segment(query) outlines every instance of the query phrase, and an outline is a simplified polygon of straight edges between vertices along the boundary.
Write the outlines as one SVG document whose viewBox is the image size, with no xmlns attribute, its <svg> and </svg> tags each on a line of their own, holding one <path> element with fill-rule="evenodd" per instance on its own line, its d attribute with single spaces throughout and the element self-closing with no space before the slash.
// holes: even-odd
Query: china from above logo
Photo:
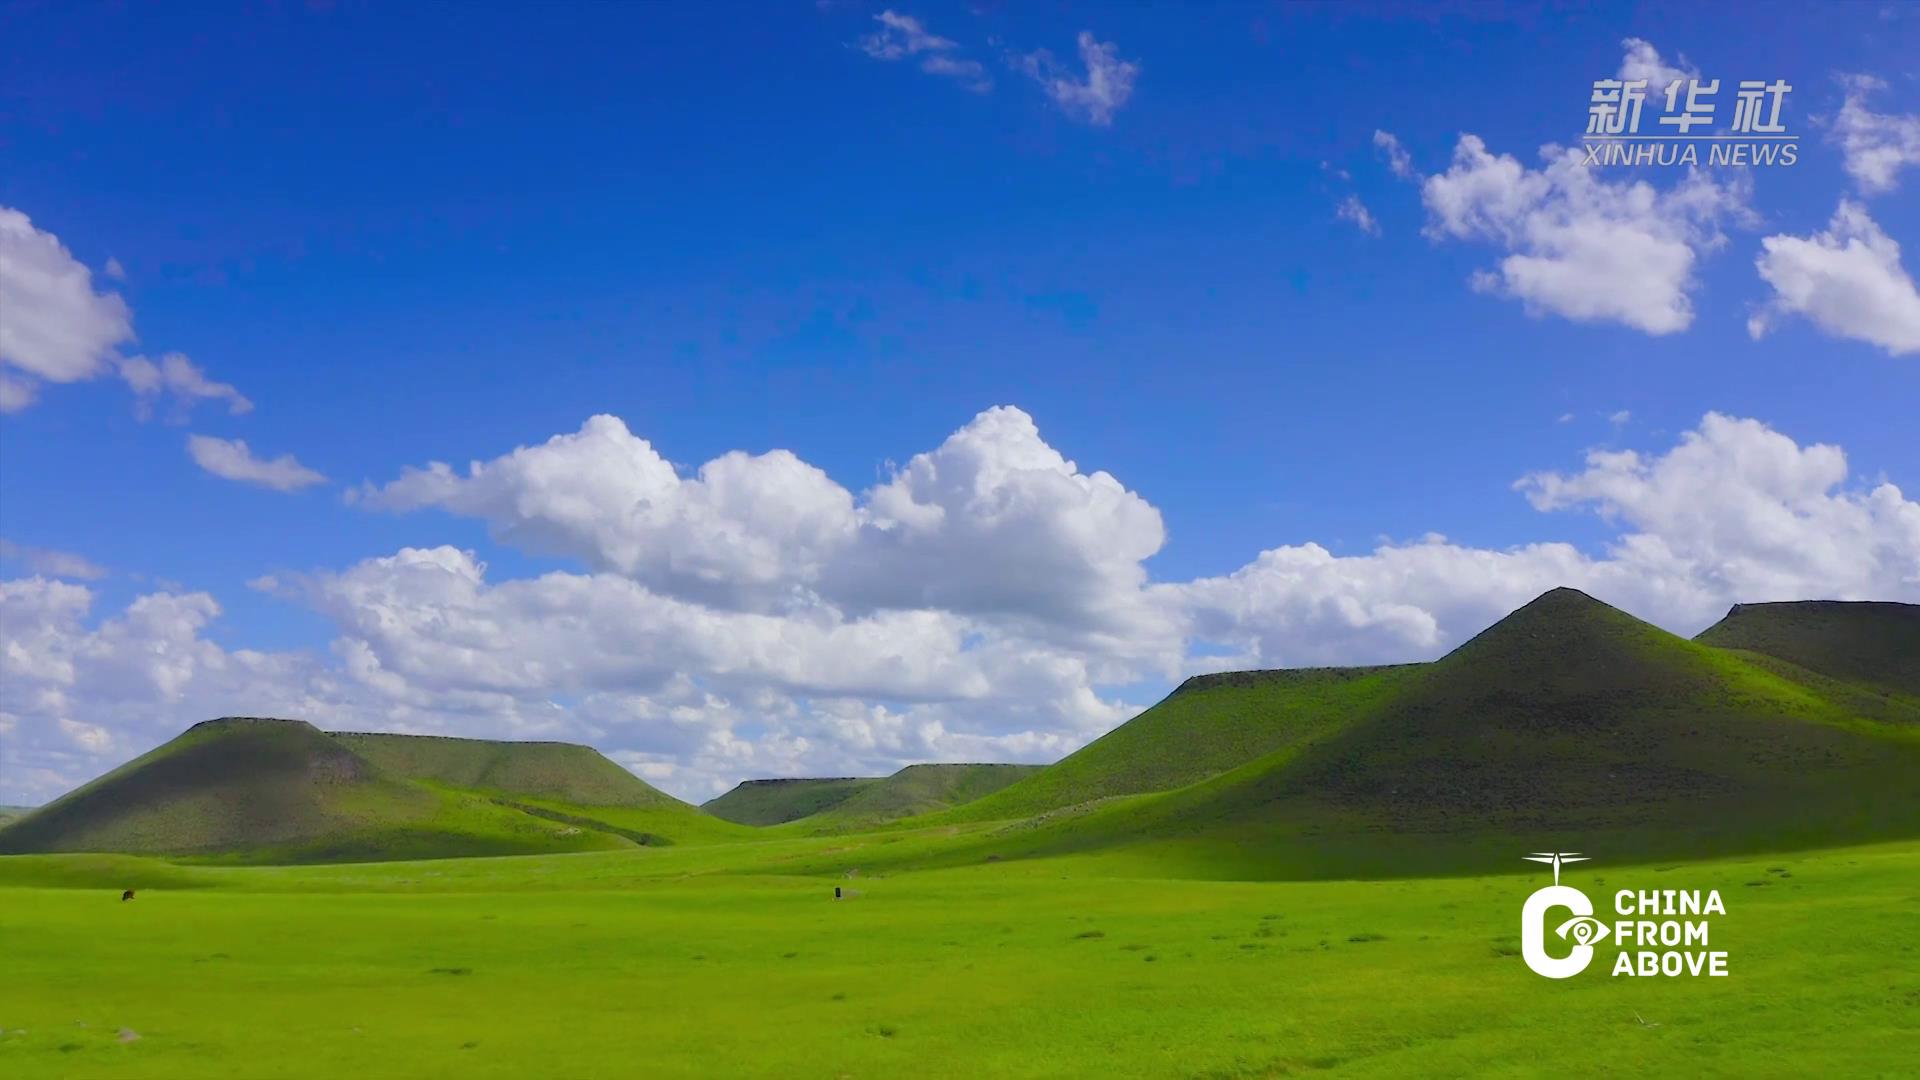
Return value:
<svg viewBox="0 0 1920 1080">
<path fill-rule="evenodd" d="M 1595 79 L 1593 82 L 1584 141 L 1584 166 L 1627 165 L 1701 165 L 1701 144 L 1705 144 L 1705 164 L 1729 166 L 1791 166 L 1797 163 L 1797 136 L 1789 133 L 1780 115 L 1792 86 L 1784 80 L 1746 80 L 1736 84 L 1731 122 L 1718 132 L 1693 134 L 1693 128 L 1713 125 L 1721 80 L 1673 79 L 1663 87 L 1652 87 L 1656 107 L 1663 106 L 1653 131 L 1640 133 L 1642 115 L 1648 101 L 1649 80 Z"/>
<path fill-rule="evenodd" d="M 1727 976 L 1727 951 L 1709 949 L 1710 927 L 1708 916 L 1727 914 L 1718 890 L 1618 889 L 1613 896 L 1617 920 L 1610 924 L 1596 918 L 1592 900 L 1582 890 L 1559 883 L 1563 866 L 1590 860 L 1579 852 L 1537 852 L 1522 857 L 1553 867 L 1554 883 L 1536 890 L 1523 903 L 1521 917 L 1521 955 L 1530 970 L 1549 979 L 1564 979 L 1579 974 L 1590 965 L 1597 947 L 1611 938 L 1618 950 L 1610 972 L 1614 976 Z M 1549 925 L 1557 938 L 1572 943 L 1567 955 L 1556 957 L 1546 948 Z M 1550 917 L 1557 911 L 1571 916 Z"/>
</svg>

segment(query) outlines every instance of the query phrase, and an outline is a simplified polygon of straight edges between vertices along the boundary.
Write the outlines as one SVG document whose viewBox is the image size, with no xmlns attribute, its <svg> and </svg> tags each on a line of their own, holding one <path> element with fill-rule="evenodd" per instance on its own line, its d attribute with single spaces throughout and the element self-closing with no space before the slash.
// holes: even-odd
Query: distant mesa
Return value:
<svg viewBox="0 0 1920 1080">
<path fill-rule="evenodd" d="M 1705 644 L 1764 655 L 1837 679 L 1881 687 L 1902 694 L 1920 696 L 1920 605 L 1878 602 L 1806 601 L 1735 605 L 1721 621 L 1694 639 Z"/>
<path fill-rule="evenodd" d="M 347 861 L 608 849 L 708 837 L 731 828 L 653 788 L 590 748 L 557 743 L 513 743 L 468 739 L 324 732 L 301 720 L 231 716 L 197 724 L 167 744 L 0 828 L 0 854 L 47 852 L 119 852 L 262 862 Z"/>
<path fill-rule="evenodd" d="M 799 778 L 747 780 L 720 796 L 702 805 L 703 810 L 723 819 L 750 826 L 773 826 L 809 817 L 838 805 L 865 787 L 882 782 L 880 778 L 837 777 L 833 778 Z"/>
<path fill-rule="evenodd" d="M 1191 681 L 1155 707 L 1045 771 L 938 820 L 1026 818 L 1030 824 L 980 845 L 1002 857 L 1141 845 L 1176 846 L 1193 860 L 1192 872 L 1244 876 L 1400 875 L 1489 869 L 1528 845 L 1616 851 L 1637 859 L 1783 849 L 1920 836 L 1920 699 L 1897 690 L 1911 684 L 1917 606 L 1894 604 L 1746 604 L 1695 642 L 1676 637 L 1573 589 L 1556 589 L 1532 601 L 1434 663 L 1386 669 L 1329 669 Z"/>
<path fill-rule="evenodd" d="M 208 723 L 0 829 L 0 852 L 119 851 L 264 863 L 635 848 L 760 837 L 764 828 L 797 835 L 940 827 L 942 845 L 876 845 L 862 864 L 1003 861 L 1066 852 L 1152 850 L 1198 876 L 1261 877 L 1418 875 L 1509 868 L 1516 850 L 1603 850 L 1641 861 L 1920 837 L 1920 606 L 1888 603 L 1795 602 L 1740 605 L 1695 640 L 1681 639 L 1571 588 L 1548 591 L 1431 664 L 1217 673 L 1192 677 L 1155 706 L 1053 765 L 941 764 L 910 766 L 889 776 L 749 780 L 699 809 L 670 798 L 586 746 L 321 731 L 301 721 L 228 718 Z"/>
<path fill-rule="evenodd" d="M 702 807 L 711 814 L 744 824 L 768 826 L 800 821 L 842 829 L 850 826 L 879 824 L 964 805 L 1040 771 L 1043 766 L 1000 764 L 924 764 L 909 766 L 887 777 L 859 778 L 813 778 L 746 781 Z"/>
</svg>

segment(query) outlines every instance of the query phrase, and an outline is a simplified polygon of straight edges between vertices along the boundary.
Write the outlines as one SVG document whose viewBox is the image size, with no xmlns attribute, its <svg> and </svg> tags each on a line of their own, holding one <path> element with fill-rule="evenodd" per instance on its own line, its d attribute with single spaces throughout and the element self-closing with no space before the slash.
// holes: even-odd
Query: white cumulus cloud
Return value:
<svg viewBox="0 0 1920 1080">
<path fill-rule="evenodd" d="M 1598 170 L 1582 167 L 1580 152 L 1551 145 L 1542 149 L 1543 166 L 1530 169 L 1509 154 L 1492 154 L 1478 136 L 1462 135 L 1448 171 L 1427 178 L 1422 188 L 1430 238 L 1486 241 L 1508 250 L 1495 269 L 1477 274 L 1473 284 L 1479 290 L 1520 300 L 1530 313 L 1558 315 L 1575 321 L 1619 323 L 1655 336 L 1674 333 L 1691 326 L 1699 259 L 1724 244 L 1720 221 L 1747 218 L 1745 181 L 1739 177 L 1724 183 L 1695 171 L 1664 192 L 1641 180 L 1605 180 Z"/>
<path fill-rule="evenodd" d="M 109 373 L 119 374 L 136 393 L 138 413 L 145 419 L 158 395 L 167 394 L 185 409 L 201 399 L 225 400 L 232 414 L 249 412 L 253 404 L 229 384 L 213 381 L 182 354 L 170 353 L 157 363 L 141 357 L 122 358 L 118 348 L 134 339 L 131 310 L 119 294 L 95 290 L 91 271 L 74 257 L 55 235 L 37 228 L 24 212 L 0 205 L 0 414 L 21 411 L 37 401 L 42 384 L 84 381 Z M 108 260 L 105 276 L 118 281 L 125 277 L 116 260 Z"/>
<path fill-rule="evenodd" d="M 1620 42 L 1625 52 L 1617 77 L 1623 81 L 1646 80 L 1646 91 L 1649 101 L 1664 104 L 1664 95 L 1673 82 L 1686 83 L 1700 78 L 1700 72 L 1681 56 L 1676 64 L 1669 64 L 1652 44 L 1644 39 L 1629 37 Z M 1685 93 L 1684 84 L 1678 93 L 1683 100 Z"/>
<path fill-rule="evenodd" d="M 94 378 L 108 369 L 118 345 L 132 338 L 131 312 L 118 294 L 95 292 L 89 268 L 77 261 L 53 234 L 38 229 L 24 212 L 0 206 L 0 411 L 15 412 L 33 402 L 40 382 L 66 383 Z"/>
<path fill-rule="evenodd" d="M 302 716 L 328 727 L 586 741 L 676 794 L 703 799 L 748 776 L 881 774 L 917 760 L 1054 760 L 1127 718 L 1151 693 L 1129 689 L 1209 668 L 1429 660 L 1545 589 L 1570 584 L 1680 633 L 1694 634 L 1738 601 L 1810 598 L 1920 600 L 1920 506 L 1889 481 L 1860 483 L 1839 447 L 1799 443 L 1757 421 L 1712 414 L 1667 448 L 1592 451 L 1572 469 L 1535 471 L 1517 480 L 1518 493 L 1544 514 L 1592 513 L 1612 531 L 1596 549 L 1548 539 L 1491 549 L 1430 536 L 1346 555 L 1305 539 L 1273 546 L 1227 574 L 1153 582 L 1144 564 L 1166 539 L 1158 510 L 1114 477 L 1066 459 L 1019 409 L 989 409 L 858 496 L 791 454 L 726 454 L 684 476 L 612 417 L 465 469 L 414 469 L 362 496 L 394 510 L 438 508 L 487 520 L 501 540 L 573 558 L 581 567 L 516 578 L 490 572 L 478 553 L 450 546 L 408 548 L 334 569 L 260 576 L 253 587 L 315 610 L 334 627 L 327 654 L 223 647 L 209 638 L 221 608 L 208 594 L 169 589 L 101 613 L 91 587 L 40 576 L 0 584 L 0 802 L 44 799 L 210 716 L 239 713 Z"/>
<path fill-rule="evenodd" d="M 1747 323 L 1753 338 L 1762 337 L 1786 317 L 1802 316 L 1832 335 L 1868 342 L 1895 356 L 1920 351 L 1920 291 L 1902 263 L 1900 245 L 1884 233 L 1860 204 L 1843 199 L 1828 227 L 1807 237 L 1784 234 L 1766 237 L 1756 266 L 1774 294 Z"/>
<path fill-rule="evenodd" d="M 385 485 L 365 485 L 354 497 L 368 507 L 402 511 L 433 507 L 487 521 L 498 538 L 531 551 L 572 556 L 669 594 L 725 607 L 767 611 L 821 599 L 853 610 L 926 608 L 1024 618 L 1066 635 L 1131 635 L 1155 620 L 1142 612 L 1143 561 L 1159 549 L 1165 534 L 1157 511 L 1105 472 L 1085 473 L 1042 439 L 1030 415 L 1005 406 L 983 412 L 934 450 L 917 456 L 859 498 L 787 450 L 722 455 L 683 478 L 656 449 L 613 416 L 592 417 L 579 431 L 457 470 L 442 462 L 411 469 Z"/>
</svg>

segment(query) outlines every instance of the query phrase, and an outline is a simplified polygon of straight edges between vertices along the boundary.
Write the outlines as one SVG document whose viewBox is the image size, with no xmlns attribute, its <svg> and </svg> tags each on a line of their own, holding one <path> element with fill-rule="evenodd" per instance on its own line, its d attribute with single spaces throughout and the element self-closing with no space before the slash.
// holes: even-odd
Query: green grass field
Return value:
<svg viewBox="0 0 1920 1080">
<path fill-rule="evenodd" d="M 1895 605 L 1751 605 L 1689 642 L 1569 590 L 1553 590 L 1429 665 L 1206 675 L 1054 766 L 916 765 L 887 778 L 745 784 L 716 801 L 734 820 L 672 800 L 586 747 L 324 732 L 300 721 L 215 720 L 0 830 L 0 1076 L 459 1076 L 1188 1077 L 1541 1075 L 1912 1076 L 1920 1055 L 1920 701 L 1908 691 L 1919 607 Z M 1567 879 L 1605 906 L 1616 888 L 1719 889 L 1728 909 L 1711 927 L 1733 970 L 1727 979 L 1611 978 L 1612 944 L 1591 970 L 1560 983 L 1533 974 L 1519 958 L 1520 904 L 1549 878 L 1521 855 L 1547 849 L 1589 853 Z"/>
<path fill-rule="evenodd" d="M 1257 883 L 1146 876 L 1147 863 L 1084 856 L 850 878 L 786 872 L 835 842 L 807 839 L 534 857 L 274 868 L 182 867 L 124 856 L 25 856 L 0 859 L 0 927 L 7 953 L 0 993 L 0 1070 L 10 1077 L 667 1076 L 1058 1076 L 1263 1077 L 1330 1072 L 1348 1075 L 1910 1075 L 1920 1044 L 1920 842 L 1655 867 L 1591 863 L 1571 883 L 1667 881 L 1726 894 L 1714 942 L 1731 953 L 1728 979 L 1609 979 L 1602 964 L 1562 983 L 1533 976 L 1515 954 L 1520 901 L 1545 879 L 1515 857 L 1516 874 L 1452 879 Z M 885 842 L 938 848 L 947 838 L 907 832 Z M 124 882 L 141 886 L 135 902 L 119 902 Z"/>
</svg>

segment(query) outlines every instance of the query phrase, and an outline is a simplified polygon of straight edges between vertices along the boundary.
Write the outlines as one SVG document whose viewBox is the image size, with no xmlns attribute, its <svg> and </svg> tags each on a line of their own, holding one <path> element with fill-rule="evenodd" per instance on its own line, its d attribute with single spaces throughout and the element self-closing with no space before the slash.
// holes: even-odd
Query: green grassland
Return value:
<svg viewBox="0 0 1920 1080">
<path fill-rule="evenodd" d="M 0 830 L 0 852 L 90 852 L 0 856 L 0 1068 L 6 1075 L 217 1076 L 1278 1076 L 1334 1071 L 1355 1075 L 1911 1075 L 1920 1040 L 1920 696 L 1907 692 L 1909 605 L 1745 605 L 1695 641 L 1678 638 L 1571 590 L 1551 591 L 1433 664 L 1198 676 L 1134 720 L 1052 767 L 918 766 L 886 778 L 744 784 L 704 812 L 668 798 L 585 747 L 325 733 L 292 721 L 213 721 Z M 1729 979 L 1539 979 L 1516 957 L 1519 903 L 1545 879 L 1523 852 L 1584 850 L 1572 885 L 1721 889 L 1729 911 L 1714 927 L 1736 973 Z"/>
<path fill-rule="evenodd" d="M 1537 978 L 1516 957 L 1518 906 L 1542 873 L 1422 880 L 1294 882 L 1192 881 L 1079 856 L 847 879 L 767 872 L 831 837 L 554 856 L 275 868 L 182 867 L 124 856 L 27 856 L 0 860 L 0 923 L 7 941 L 6 977 L 0 980 L 0 1061 L 9 1077 L 656 1076 L 1050 1076 L 1188 1077 L 1541 1075 L 1908 1076 L 1920 1031 L 1920 843 L 1631 868 L 1599 855 L 1567 880 L 1593 891 L 1624 882 L 1721 889 L 1729 914 L 1714 921 L 1715 944 L 1731 953 L 1728 979 L 1608 979 L 1604 963 L 1562 984 Z M 896 832 L 889 842 L 938 846 L 940 838 Z M 139 897 L 122 904 L 117 889 L 138 877 Z M 833 884 L 858 893 L 835 902 Z"/>
</svg>

